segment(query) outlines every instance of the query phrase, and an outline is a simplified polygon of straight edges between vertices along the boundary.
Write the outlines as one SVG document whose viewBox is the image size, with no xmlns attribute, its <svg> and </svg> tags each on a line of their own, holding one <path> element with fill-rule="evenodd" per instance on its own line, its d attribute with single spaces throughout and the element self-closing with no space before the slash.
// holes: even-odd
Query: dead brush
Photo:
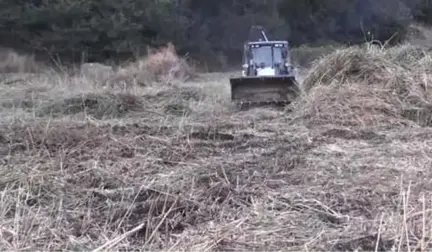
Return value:
<svg viewBox="0 0 432 252">
<path fill-rule="evenodd" d="M 30 55 L 19 54 L 15 51 L 11 49 L 3 48 L 0 51 L 0 72 L 5 73 L 35 73 L 41 71 L 41 63 L 36 62 L 35 57 Z"/>
<path fill-rule="evenodd" d="M 385 125 L 382 123 L 410 124 L 407 119 L 415 120 L 423 125 L 428 123 L 431 116 L 431 110 L 432 94 L 425 89 L 425 83 L 432 77 L 421 72 L 418 65 L 421 60 L 416 60 L 421 54 L 413 56 L 408 53 L 414 48 L 408 47 L 395 48 L 391 49 L 352 47 L 342 50 L 338 50 L 315 63 L 305 79 L 303 85 L 304 97 L 297 103 L 296 111 L 312 120 L 316 119 L 322 122 L 330 122 L 338 116 L 338 123 L 353 125 Z M 415 118 L 411 116 L 420 110 L 423 114 L 422 118 Z"/>
<path fill-rule="evenodd" d="M 46 108 L 39 119 L 32 114 L 19 120 L 5 118 L 7 114 L 2 113 L 0 132 L 0 248 L 4 250 L 90 250 L 213 251 L 267 250 L 408 251 L 430 251 L 431 219 L 431 164 L 432 128 L 415 128 L 375 130 L 344 129 L 337 124 L 359 126 L 407 124 L 400 112 L 410 108 L 424 108 L 429 101 L 427 93 L 428 73 L 423 69 L 408 71 L 392 59 L 386 58 L 399 72 L 390 71 L 383 66 L 375 71 L 369 66 L 370 76 L 357 74 L 355 63 L 348 73 L 336 68 L 337 78 L 325 83 L 314 83 L 298 105 L 310 122 L 329 123 L 326 127 L 315 129 L 301 123 L 294 123 L 278 111 L 266 108 L 248 111 L 219 113 L 209 110 L 216 104 L 222 104 L 224 98 L 211 96 L 227 86 L 221 84 L 222 74 L 214 77 L 214 81 L 201 80 L 191 87 L 162 85 L 143 88 L 143 93 L 132 96 L 107 92 L 89 85 L 88 79 L 57 76 L 44 77 L 35 88 L 44 87 L 36 95 L 39 112 Z M 164 113 L 163 108 L 184 103 L 194 109 L 194 104 L 203 103 L 200 116 L 195 110 L 192 116 L 174 116 Z M 13 88 L 23 96 L 27 88 L 7 86 L 5 90 Z M 83 119 L 67 115 L 83 112 L 90 116 Z M 379 49 L 366 56 L 373 58 L 374 53 L 391 52 Z M 10 92 L 4 92 L 4 99 L 12 96 Z M 204 84 L 208 84 L 212 89 L 205 91 Z M 413 182 L 405 191 L 407 181 Z M 341 59 L 339 68 L 346 67 Z M 10 108 L 1 108 L 9 113 Z"/>
<path fill-rule="evenodd" d="M 391 47 L 383 51 L 384 55 L 384 57 L 394 62 L 396 62 L 404 67 L 411 68 L 415 66 L 418 61 L 423 59 L 428 56 L 428 52 L 423 48 L 422 47 L 408 44 L 404 44 L 395 47 Z"/>
<path fill-rule="evenodd" d="M 173 81 L 177 80 L 184 81 L 190 78 L 194 73 L 193 69 L 187 62 L 185 58 L 179 57 L 173 45 L 170 43 L 165 47 L 163 47 L 156 50 L 149 49 L 148 55 L 130 64 L 123 69 L 126 74 L 136 76 L 137 80 L 142 83 L 159 82 L 169 84 Z"/>
<path fill-rule="evenodd" d="M 0 179 L 0 187 L 9 192 L 2 199 L 2 212 L 0 222 L 6 231 L 0 230 L 12 237 L 0 239 L 0 247 L 24 246 L 43 247 L 47 249 L 64 248 L 73 249 L 75 245 L 88 249 L 97 247 L 104 248 L 144 247 L 156 249 L 161 246 L 166 246 L 165 240 L 191 226 L 206 222 L 206 218 L 223 210 L 223 205 L 211 205 L 216 202 L 228 201 L 236 197 L 241 199 L 243 195 L 231 195 L 231 189 L 225 184 L 225 178 L 234 181 L 231 174 L 214 174 L 211 167 L 191 164 L 188 159 L 197 155 L 208 156 L 210 152 L 207 148 L 194 148 L 191 144 L 186 132 L 178 132 L 175 128 L 162 131 L 159 124 L 147 124 L 101 125 L 97 126 L 69 121 L 53 121 L 11 126 L 4 140 L 10 143 L 11 153 L 17 158 L 24 153 L 32 158 L 24 162 L 38 161 L 41 166 L 33 169 L 29 164 L 21 166 Z M 24 240 L 32 233 L 37 235 L 35 240 Z M 155 180 L 153 174 L 167 174 Z M 61 235 L 63 233 L 74 238 L 70 241 Z M 195 127 L 193 131 L 201 131 Z M 56 218 L 48 218 L 54 214 Z"/>
<path fill-rule="evenodd" d="M 125 90 L 129 90 L 133 87 L 141 87 L 148 86 L 154 83 L 162 83 L 167 85 L 171 85 L 176 81 L 184 82 L 195 75 L 195 69 L 187 62 L 187 58 L 183 58 L 178 55 L 173 44 L 169 43 L 166 47 L 162 47 L 158 49 L 148 49 L 147 55 L 136 60 L 126 63 L 119 67 L 115 73 L 110 75 L 104 79 L 103 86 L 106 87 Z"/>
<path fill-rule="evenodd" d="M 191 70 L 187 63 L 185 59 L 179 57 L 177 53 L 173 44 L 169 43 L 166 47 L 163 47 L 157 50 L 150 50 L 149 54 L 144 64 L 148 74 L 160 81 L 165 79 L 165 82 L 170 80 L 177 79 L 184 80 L 188 78 L 191 73 Z"/>
<path fill-rule="evenodd" d="M 324 85 L 329 84 L 334 80 L 337 80 L 343 82 L 348 79 L 354 81 L 364 81 L 369 83 L 382 81 L 386 76 L 382 76 L 382 71 L 393 72 L 397 72 L 399 66 L 383 57 L 380 51 L 375 48 L 368 49 L 357 47 L 353 47 L 345 49 L 339 49 L 316 62 L 308 72 L 302 84 L 303 90 L 307 92 L 314 86 L 318 84 Z"/>
<path fill-rule="evenodd" d="M 311 89 L 295 106 L 299 106 L 301 108 L 296 108 L 298 116 L 310 121 L 313 125 L 334 124 L 344 126 L 358 126 L 365 127 L 373 125 L 387 125 L 396 126 L 407 125 L 407 121 L 401 118 L 399 106 L 394 105 L 399 103 L 396 97 L 392 94 L 392 90 L 372 85 L 368 85 L 362 82 L 344 82 L 334 81 L 330 84 L 326 85 L 318 85 Z"/>
<path fill-rule="evenodd" d="M 413 130 L 385 132 L 388 144 L 325 137 L 301 124 L 291 125 L 275 111 L 263 109 L 261 116 L 252 111 L 247 114 L 235 113 L 213 119 L 208 115 L 200 121 L 169 118 L 139 114 L 134 118 L 98 120 L 96 124 L 74 119 L 45 117 L 37 121 L 19 121 L 0 128 L 0 150 L 2 154 L 0 174 L 0 247 L 4 250 L 34 249 L 45 250 L 87 250 L 102 251 L 110 249 L 123 250 L 231 250 L 345 250 L 390 251 L 396 243 L 395 251 L 404 251 L 408 244 L 413 250 L 418 242 L 423 252 L 431 249 L 429 242 L 431 203 L 427 201 L 419 202 L 418 192 L 429 188 L 431 176 L 429 169 L 431 163 L 430 150 L 432 130 L 418 128 Z M 199 93 L 164 87 L 167 91 L 145 101 L 155 105 L 159 99 L 162 106 L 176 94 L 183 100 L 201 99 Z M 329 88 L 329 93 L 322 93 L 322 98 L 339 87 L 351 87 L 343 102 L 351 107 L 351 97 L 359 92 L 349 84 L 336 82 L 319 87 Z M 415 182 L 408 200 L 399 200 L 398 195 L 402 183 L 396 180 L 402 176 Z M 361 101 L 369 100 L 369 108 L 375 104 L 374 94 L 382 91 L 373 89 L 357 99 Z M 430 189 L 423 198 L 430 199 Z M 402 209 L 394 205 L 404 202 Z M 74 103 L 82 104 L 82 100 L 76 99 Z M 372 132 L 379 136 L 383 132 Z M 382 101 L 391 105 L 392 101 Z M 276 113 L 269 117 L 268 112 Z"/>
<path fill-rule="evenodd" d="M 105 92 L 103 93 L 91 93 L 81 94 L 66 98 L 50 102 L 38 109 L 36 115 L 42 117 L 50 116 L 51 117 L 59 117 L 67 115 L 72 115 L 80 113 L 84 113 L 92 116 L 98 119 L 109 118 L 120 118 L 133 111 L 141 111 L 144 106 L 143 102 L 140 97 L 132 94 L 116 93 Z"/>
<path fill-rule="evenodd" d="M 132 91 L 135 87 L 141 87 L 147 85 L 141 81 L 139 77 L 135 73 L 131 73 L 120 70 L 115 74 L 106 78 L 104 82 L 103 83 L 103 87 L 106 88 L 123 91 Z"/>
</svg>

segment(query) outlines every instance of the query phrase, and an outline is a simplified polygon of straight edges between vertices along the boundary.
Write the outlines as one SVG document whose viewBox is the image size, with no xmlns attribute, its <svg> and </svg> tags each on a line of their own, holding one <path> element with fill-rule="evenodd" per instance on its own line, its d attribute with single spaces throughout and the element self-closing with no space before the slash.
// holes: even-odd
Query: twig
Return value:
<svg viewBox="0 0 432 252">
<path fill-rule="evenodd" d="M 97 252 L 105 249 L 109 249 L 116 245 L 123 240 L 141 230 L 145 225 L 144 222 L 136 227 L 120 236 L 108 242 L 92 251 L 93 252 Z"/>
<path fill-rule="evenodd" d="M 380 220 L 378 231 L 376 244 L 375 248 L 375 252 L 378 252 L 380 239 L 381 239 L 382 226 L 383 220 L 383 215 L 381 215 Z"/>
<path fill-rule="evenodd" d="M 178 199 L 177 198 L 168 210 L 164 215 L 156 227 L 150 235 L 144 245 L 146 247 L 153 238 L 157 231 L 164 222 L 168 216 L 172 211 L 177 203 Z"/>
<path fill-rule="evenodd" d="M 9 85 L 14 84 L 20 82 L 26 82 L 26 80 L 24 79 L 14 79 L 16 80 L 12 80 L 4 81 L 0 84 L 3 85 Z"/>
</svg>

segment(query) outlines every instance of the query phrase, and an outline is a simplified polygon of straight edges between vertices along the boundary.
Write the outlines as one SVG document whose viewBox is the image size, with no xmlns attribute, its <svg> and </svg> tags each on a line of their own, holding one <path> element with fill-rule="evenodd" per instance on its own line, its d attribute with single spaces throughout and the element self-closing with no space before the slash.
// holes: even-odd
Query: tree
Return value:
<svg viewBox="0 0 432 252">
<path fill-rule="evenodd" d="M 39 52 L 47 51 L 68 57 L 81 52 L 87 52 L 91 60 L 101 60 L 122 54 L 129 55 L 148 46 L 159 46 L 172 41 L 181 53 L 189 52 L 194 56 L 214 57 L 217 52 L 236 56 L 240 55 L 251 25 L 263 25 L 268 31 L 270 37 L 289 40 L 294 46 L 306 43 L 360 43 L 365 41 L 364 32 L 369 31 L 373 34 L 375 39 L 386 40 L 396 33 L 397 39 L 402 38 L 409 23 L 415 18 L 430 23 L 431 0 L 267 0 L 227 0 L 213 1 L 191 0 L 28 0 L 0 0 L 0 45 Z"/>
</svg>

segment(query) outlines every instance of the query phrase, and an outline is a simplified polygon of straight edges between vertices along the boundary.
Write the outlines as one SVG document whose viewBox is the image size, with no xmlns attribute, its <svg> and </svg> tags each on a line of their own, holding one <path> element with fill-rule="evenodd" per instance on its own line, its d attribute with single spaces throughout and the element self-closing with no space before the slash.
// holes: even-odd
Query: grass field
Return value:
<svg viewBox="0 0 432 252">
<path fill-rule="evenodd" d="M 430 55 L 409 45 L 383 51 L 372 48 L 350 48 L 334 52 L 314 64 L 304 78 L 302 96 L 287 109 L 258 108 L 239 112 L 229 102 L 229 73 L 201 74 L 190 80 L 179 83 L 133 86 L 126 91 L 110 87 L 103 88 L 91 81 L 88 76 L 67 76 L 57 73 L 4 75 L 0 89 L 0 249 L 5 250 L 163 250 L 167 251 L 316 250 L 422 251 L 431 249 L 432 225 L 432 133 L 429 117 L 431 99 L 428 84 L 432 77 Z"/>
</svg>

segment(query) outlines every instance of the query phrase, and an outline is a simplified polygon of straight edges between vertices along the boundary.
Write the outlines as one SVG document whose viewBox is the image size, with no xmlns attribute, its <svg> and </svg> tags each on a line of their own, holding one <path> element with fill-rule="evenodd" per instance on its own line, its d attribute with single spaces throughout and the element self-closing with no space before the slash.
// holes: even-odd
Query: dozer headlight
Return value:
<svg viewBox="0 0 432 252">
<path fill-rule="evenodd" d="M 285 67 L 290 70 L 293 70 L 295 68 L 291 65 L 293 64 L 287 63 L 285 63 Z"/>
</svg>

